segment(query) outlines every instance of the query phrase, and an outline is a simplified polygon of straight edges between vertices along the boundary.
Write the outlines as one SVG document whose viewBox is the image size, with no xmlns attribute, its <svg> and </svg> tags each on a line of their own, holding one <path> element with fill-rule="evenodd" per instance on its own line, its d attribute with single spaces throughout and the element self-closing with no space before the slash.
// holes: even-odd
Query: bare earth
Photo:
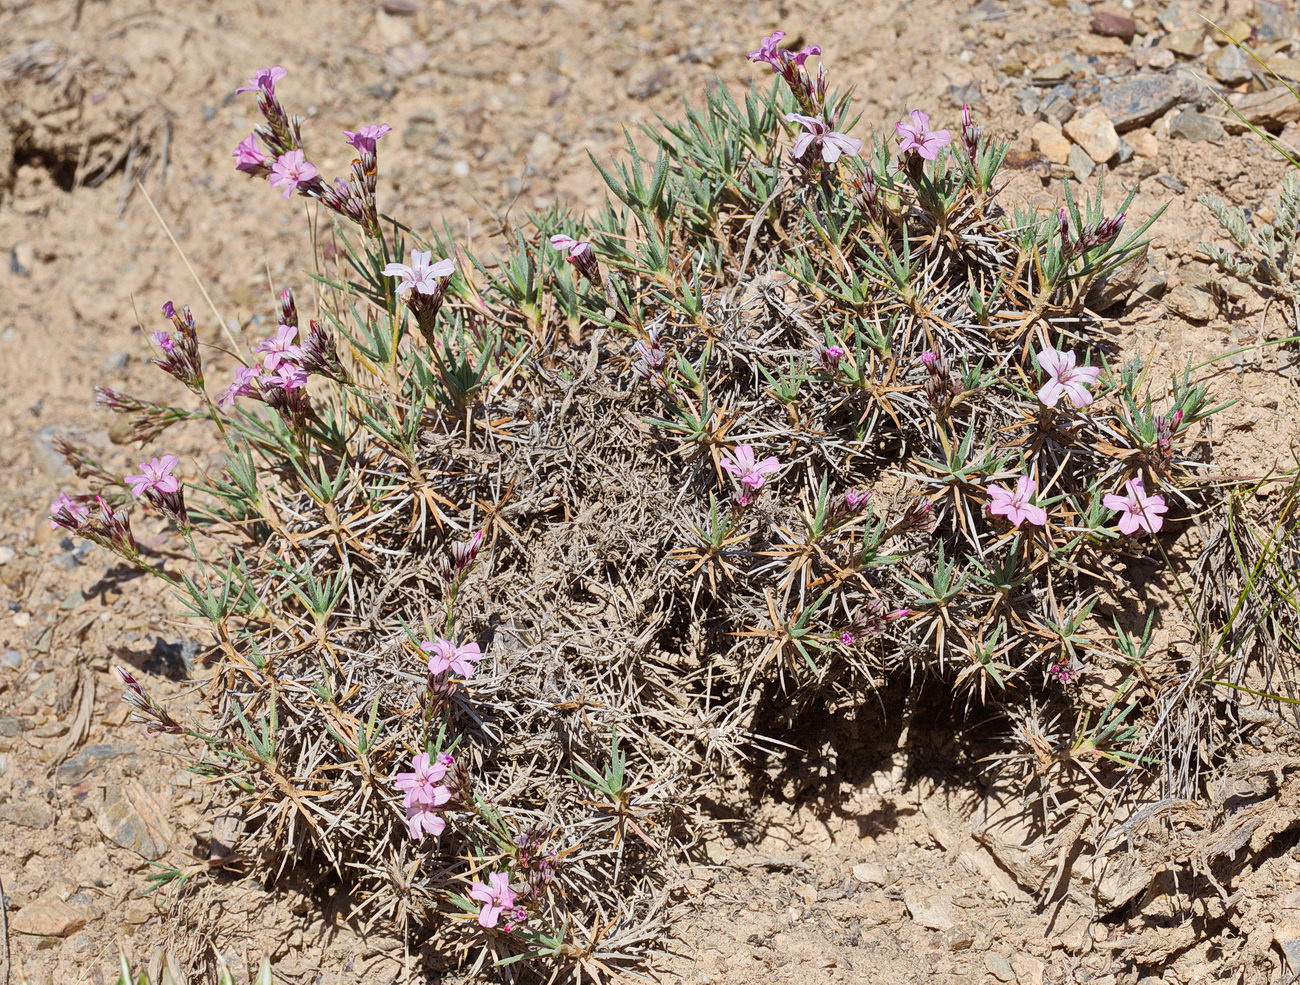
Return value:
<svg viewBox="0 0 1300 985">
<path fill-rule="evenodd" d="M 175 604 L 96 553 L 49 530 L 44 507 L 70 476 L 49 439 L 73 433 L 120 470 L 137 461 L 133 447 L 110 444 L 91 388 L 101 383 L 149 398 L 163 391 L 143 341 L 165 299 L 187 303 L 211 326 L 214 315 L 188 266 L 236 337 L 259 337 L 272 313 L 272 285 L 309 291 L 308 212 L 233 171 L 229 151 L 254 124 L 253 105 L 231 93 L 259 67 L 279 63 L 291 72 L 281 87 L 292 105 L 309 107 L 306 137 L 324 173 L 342 172 L 350 155 L 339 129 L 385 121 L 397 130 L 381 148 L 383 209 L 414 224 L 447 225 L 475 249 L 533 209 L 557 201 L 581 211 L 598 203 L 602 185 L 586 154 L 609 160 L 622 142 L 621 128 L 676 112 L 682 94 L 696 98 L 716 76 L 735 87 L 769 80 L 741 57 L 774 27 L 824 48 L 836 83 L 856 85 L 862 129 L 883 129 L 918 105 L 952 126 L 964 100 L 1020 153 L 1016 196 L 1043 206 L 1058 200 L 1062 183 L 1031 149 L 1021 95 L 1066 58 L 1079 81 L 1137 71 L 1129 44 L 1089 32 L 1090 4 L 1041 0 L 879 0 L 871 3 L 491 2 L 440 0 L 225 0 L 216 4 L 132 0 L 0 0 L 0 604 L 0 879 L 6 892 L 14 966 L 38 985 L 101 981 L 120 938 L 142 953 L 166 937 L 188 958 L 215 946 L 237 964 L 271 953 L 285 982 L 389 982 L 404 976 L 403 947 L 299 896 L 199 872 L 183 893 L 144 895 L 152 861 L 203 869 L 192 853 L 212 835 L 211 792 L 183 769 L 183 751 L 128 724 L 109 666 L 128 663 L 175 702 L 189 700 L 185 672 L 201 649 Z M 1282 974 L 1281 926 L 1300 924 L 1300 863 L 1284 850 L 1238 881 L 1235 917 L 1196 941 L 1163 941 L 1158 922 L 1094 913 L 1071 897 L 1043 907 L 971 835 L 971 820 L 1006 809 L 1010 797 L 953 760 L 941 730 L 904 735 L 895 721 L 828 769 L 815 793 L 720 826 L 706 864 L 692 871 L 674 942 L 657 970 L 667 980 L 693 983 L 918 982 L 1137 982 L 1116 956 L 1149 953 L 1147 982 L 1276 981 Z M 1167 207 L 1152 229 L 1152 269 L 1168 293 L 1136 304 L 1116 323 L 1126 351 L 1177 366 L 1283 334 L 1282 316 L 1247 290 L 1193 320 L 1179 285 L 1202 285 L 1195 246 L 1218 231 L 1195 195 L 1211 190 L 1233 203 L 1267 209 L 1284 167 L 1250 134 L 1196 142 L 1170 134 L 1167 118 L 1135 132 L 1154 136 L 1154 156 L 1135 156 L 1106 177 L 1109 204 L 1136 183 L 1133 220 Z M 1221 363 L 1214 392 L 1237 405 L 1215 419 L 1216 468 L 1226 475 L 1259 475 L 1294 463 L 1300 431 L 1300 380 L 1280 347 Z M 1262 22 L 1255 0 L 1144 2 L 1093 5 L 1132 15 L 1154 41 L 1179 24 Z M 1175 643 L 1181 626 L 1172 600 L 1159 645 Z M 1200 70 L 1219 49 L 1208 39 L 1187 66 Z"/>
</svg>

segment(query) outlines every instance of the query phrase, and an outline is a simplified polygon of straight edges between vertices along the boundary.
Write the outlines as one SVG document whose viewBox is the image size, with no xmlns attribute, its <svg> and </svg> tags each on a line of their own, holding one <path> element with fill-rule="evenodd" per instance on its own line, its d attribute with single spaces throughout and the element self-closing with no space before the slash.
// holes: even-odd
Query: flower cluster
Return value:
<svg viewBox="0 0 1300 985">
<path fill-rule="evenodd" d="M 426 833 L 437 839 L 444 831 L 447 825 L 441 809 L 452 800 L 454 790 L 442 783 L 455 763 L 454 757 L 444 753 L 435 758 L 426 753 L 418 753 L 412 757 L 410 772 L 397 774 L 393 781 L 395 788 L 404 794 L 403 805 L 410 837 L 418 842 Z"/>
<path fill-rule="evenodd" d="M 343 131 L 346 142 L 358 151 L 348 179 L 338 178 L 331 185 L 322 180 L 316 166 L 307 159 L 301 141 L 300 120 L 289 116 L 276 94 L 275 84 L 288 74 L 280 65 L 258 71 L 250 82 L 237 89 L 236 93 L 257 92 L 259 108 L 266 122 L 239 142 L 233 154 L 236 169 L 254 177 L 266 179 L 272 187 L 283 188 L 283 197 L 288 199 L 294 192 L 316 199 L 333 212 L 357 224 L 368 237 L 378 239 L 381 234 L 376 198 L 378 168 L 377 141 L 393 129 L 388 124 L 366 125 L 354 131 Z"/>
<path fill-rule="evenodd" d="M 760 41 L 759 48 L 748 53 L 747 57 L 751 62 L 769 64 L 774 72 L 782 77 L 806 115 L 820 117 L 825 103 L 827 89 L 825 67 L 820 65 L 815 79 L 807 72 L 806 63 L 809 57 L 822 54 L 820 46 L 811 45 L 796 53 L 779 47 L 780 42 L 787 36 L 785 32 L 778 30 Z"/>
</svg>

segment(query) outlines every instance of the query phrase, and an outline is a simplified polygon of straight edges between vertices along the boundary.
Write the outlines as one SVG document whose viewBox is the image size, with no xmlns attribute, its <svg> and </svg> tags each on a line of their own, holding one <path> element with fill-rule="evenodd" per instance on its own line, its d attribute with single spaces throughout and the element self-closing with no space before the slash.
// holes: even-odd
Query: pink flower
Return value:
<svg viewBox="0 0 1300 985">
<path fill-rule="evenodd" d="M 274 87 L 276 82 L 288 75 L 287 70 L 278 65 L 258 70 L 254 78 L 245 85 L 237 89 L 236 94 L 259 90 L 268 96 L 274 96 Z"/>
<path fill-rule="evenodd" d="M 169 333 L 165 331 L 155 331 L 151 333 L 151 339 L 163 352 L 168 354 L 172 353 L 176 346 L 175 341 Z"/>
<path fill-rule="evenodd" d="M 1048 513 L 1041 507 L 1032 505 L 1031 500 L 1037 488 L 1037 483 L 1027 475 L 1023 475 L 1018 478 L 1014 492 L 998 485 L 988 486 L 989 498 L 988 509 L 991 514 L 1005 516 L 1016 528 L 1026 521 L 1032 524 L 1042 526 L 1046 524 Z"/>
<path fill-rule="evenodd" d="M 283 197 L 287 199 L 295 189 L 312 181 L 318 174 L 316 167 L 306 160 L 302 150 L 291 150 L 279 156 L 271 168 L 271 172 L 268 178 L 270 184 L 275 187 L 285 186 Z"/>
<path fill-rule="evenodd" d="M 269 370 L 274 370 L 283 363 L 299 360 L 302 354 L 301 348 L 293 343 L 299 331 L 295 326 L 280 324 L 274 336 L 258 343 L 255 351 L 266 354 L 262 363 Z"/>
<path fill-rule="evenodd" d="M 248 173 L 257 173 L 265 166 L 268 158 L 259 148 L 254 134 L 250 134 L 238 144 L 232 155 L 236 161 L 236 170 Z"/>
<path fill-rule="evenodd" d="M 450 799 L 450 791 L 443 797 L 439 792 L 447 789 L 436 785 L 446 776 L 448 765 L 443 756 L 433 761 L 427 753 L 420 753 L 413 756 L 411 763 L 411 772 L 397 774 L 394 779 L 394 786 L 406 794 L 404 804 L 407 808 L 417 802 L 440 804 Z"/>
<path fill-rule="evenodd" d="M 379 125 L 367 125 L 360 128 L 356 131 L 343 131 L 347 142 L 359 151 L 365 153 L 374 154 L 377 141 L 391 131 L 392 127 L 386 124 Z"/>
<path fill-rule="evenodd" d="M 276 373 L 261 378 L 262 385 L 283 390 L 295 390 L 303 388 L 307 382 L 309 374 L 301 367 L 288 362 L 281 362 Z"/>
<path fill-rule="evenodd" d="M 1131 535 L 1141 529 L 1154 533 L 1160 530 L 1163 525 L 1162 515 L 1168 511 L 1167 503 L 1160 494 L 1149 495 L 1145 493 L 1143 482 L 1140 478 L 1132 478 L 1126 484 L 1129 495 L 1107 494 L 1103 500 L 1103 505 L 1108 509 L 1120 512 L 1119 529 L 1124 535 Z"/>
<path fill-rule="evenodd" d="M 450 671 L 462 678 L 472 677 L 475 669 L 474 664 L 484 657 L 477 642 L 469 642 L 456 646 L 444 638 L 437 637 L 431 642 L 427 641 L 420 644 L 420 649 L 432 655 L 427 663 L 430 674 L 438 675 Z"/>
<path fill-rule="evenodd" d="M 259 364 L 247 367 L 242 367 L 236 370 L 234 381 L 220 396 L 217 401 L 219 407 L 228 407 L 233 405 L 237 397 L 255 395 L 259 392 L 257 381 L 263 369 Z"/>
<path fill-rule="evenodd" d="M 417 803 L 407 806 L 406 812 L 408 831 L 412 839 L 417 841 L 421 840 L 425 833 L 436 838 L 442 834 L 446 826 L 446 822 L 442 814 L 431 805 L 422 803 Z"/>
<path fill-rule="evenodd" d="M 48 511 L 51 516 L 50 527 L 55 530 L 64 525 L 53 519 L 56 514 L 65 513 L 77 524 L 90 515 L 90 507 L 84 503 L 71 497 L 65 492 L 61 492 L 55 500 L 51 503 Z"/>
<path fill-rule="evenodd" d="M 860 140 L 838 132 L 833 132 L 822 119 L 795 113 L 791 113 L 786 116 L 787 121 L 800 123 L 807 132 L 800 134 L 796 139 L 792 149 L 792 156 L 797 160 L 801 160 L 812 146 L 819 148 L 822 159 L 827 163 L 834 163 L 843 154 L 854 156 L 858 154 L 862 145 Z"/>
<path fill-rule="evenodd" d="M 553 248 L 562 251 L 568 251 L 568 260 L 577 261 L 593 251 L 590 242 L 577 240 L 562 234 L 558 234 L 551 237 L 550 242 Z"/>
<path fill-rule="evenodd" d="M 516 894 L 510 887 L 508 876 L 504 873 L 491 873 L 488 878 L 488 883 L 474 882 L 468 895 L 472 899 L 482 903 L 477 922 L 484 928 L 495 928 L 503 911 L 514 906 Z"/>
<path fill-rule="evenodd" d="M 420 294 L 434 294 L 438 287 L 438 280 L 448 277 L 455 272 L 455 260 L 447 258 L 431 264 L 432 251 L 423 252 L 412 250 L 410 254 L 410 264 L 404 264 L 393 262 L 386 265 L 383 271 L 384 275 L 399 278 L 400 282 L 397 287 L 397 293 L 400 297 L 413 289 Z"/>
<path fill-rule="evenodd" d="M 133 494 L 139 498 L 149 489 L 161 493 L 176 493 L 179 488 L 179 480 L 171 473 L 179 462 L 178 457 L 172 454 L 160 456 L 139 464 L 140 474 L 126 476 L 125 481 L 131 485 Z"/>
<path fill-rule="evenodd" d="M 784 61 L 789 60 L 799 67 L 803 66 L 809 56 L 822 54 L 818 45 L 809 46 L 797 53 L 781 50 L 777 47 L 787 34 L 778 30 L 761 40 L 759 48 L 748 53 L 746 57 L 752 62 L 770 64 L 775 72 L 781 72 Z"/>
<path fill-rule="evenodd" d="M 737 478 L 743 487 L 756 491 L 766 483 L 766 476 L 776 473 L 782 467 L 780 462 L 774 455 L 757 462 L 752 445 L 745 444 L 737 447 L 734 453 L 724 453 L 722 468 Z"/>
<path fill-rule="evenodd" d="M 1096 383 L 1102 370 L 1097 367 L 1076 367 L 1076 354 L 1072 351 L 1062 351 L 1047 346 L 1036 355 L 1036 360 L 1041 369 L 1049 375 L 1049 381 L 1038 391 L 1038 398 L 1046 407 L 1055 407 L 1063 394 L 1067 395 L 1076 409 L 1090 405 L 1094 400 L 1087 387 Z"/>
<path fill-rule="evenodd" d="M 947 130 L 930 130 L 930 115 L 920 110 L 913 110 L 910 115 L 912 121 L 910 125 L 905 121 L 898 121 L 895 126 L 900 145 L 900 151 L 905 152 L 914 150 L 922 159 L 933 160 L 937 158 L 939 149 L 951 142 L 951 133 Z"/>
</svg>

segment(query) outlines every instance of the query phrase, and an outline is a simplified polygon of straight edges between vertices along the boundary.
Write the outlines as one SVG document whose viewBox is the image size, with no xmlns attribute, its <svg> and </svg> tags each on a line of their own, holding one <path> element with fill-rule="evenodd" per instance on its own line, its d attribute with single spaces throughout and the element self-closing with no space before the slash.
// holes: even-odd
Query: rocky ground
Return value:
<svg viewBox="0 0 1300 985">
<path fill-rule="evenodd" d="M 385 209 L 416 224 L 445 224 L 475 248 L 531 210 L 559 200 L 581 210 L 598 202 L 601 181 L 586 157 L 615 154 L 623 126 L 651 120 L 719 78 L 732 85 L 768 81 L 741 56 L 774 27 L 823 48 L 837 82 L 856 85 L 864 127 L 884 128 L 918 105 L 951 126 L 964 102 L 1013 144 L 1015 195 L 1036 206 L 1056 203 L 1066 181 L 1105 182 L 1108 205 L 1133 186 L 1132 222 L 1166 209 L 1152 228 L 1153 251 L 1116 326 L 1126 349 L 1177 366 L 1287 334 L 1286 312 L 1224 279 L 1198 256 L 1198 243 L 1223 239 L 1197 195 L 1207 191 L 1268 216 L 1285 167 L 1225 106 L 1300 147 L 1300 104 L 1202 19 L 1249 41 L 1282 79 L 1300 78 L 1300 27 L 1291 1 L 882 0 L 874 4 L 752 3 L 722 7 L 680 2 L 369 0 L 155 4 L 150 0 L 0 0 L 0 288 L 0 864 L 15 968 L 37 985 L 101 980 L 119 938 L 143 951 L 177 926 L 192 932 L 174 945 L 190 956 L 215 945 L 237 963 L 271 952 L 286 982 L 399 981 L 409 965 L 400 945 L 297 896 L 212 872 L 197 854 L 223 823 L 175 746 L 130 727 L 108 667 L 123 662 L 183 706 L 199 645 L 176 605 L 98 553 L 49 529 L 43 508 L 70 476 L 51 442 L 72 433 L 119 469 L 136 461 L 130 448 L 111 444 L 91 389 L 101 383 L 148 397 L 160 387 L 142 341 L 169 297 L 252 338 L 272 311 L 268 281 L 308 289 L 307 216 L 232 171 L 229 150 L 253 126 L 252 107 L 231 94 L 256 68 L 279 62 L 291 70 L 282 91 L 309 114 L 308 135 L 323 171 L 339 172 L 349 156 L 333 135 L 344 126 L 382 120 L 398 131 L 384 149 Z M 840 783 L 832 796 L 747 816 L 742 846 L 721 825 L 707 865 L 694 870 L 661 970 L 667 980 L 722 983 L 886 980 L 901 982 L 1265 982 L 1300 971 L 1300 865 L 1284 844 L 1240 878 L 1235 909 L 1186 941 L 1172 916 L 1100 915 L 1072 896 L 1043 907 L 970 824 L 1009 809 L 1009 795 L 964 772 L 917 764 L 915 742 L 874 750 L 864 783 Z M 1277 346 L 1225 360 L 1212 376 L 1217 395 L 1238 402 L 1216 421 L 1216 468 L 1226 475 L 1260 475 L 1294 463 L 1300 428 L 1300 375 L 1291 350 Z M 187 891 L 144 894 L 157 863 L 193 872 Z"/>
</svg>

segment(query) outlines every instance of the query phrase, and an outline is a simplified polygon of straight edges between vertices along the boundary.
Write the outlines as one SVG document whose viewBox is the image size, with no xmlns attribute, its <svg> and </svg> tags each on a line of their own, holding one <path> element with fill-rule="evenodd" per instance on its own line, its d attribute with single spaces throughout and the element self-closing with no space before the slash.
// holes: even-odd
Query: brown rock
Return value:
<svg viewBox="0 0 1300 985">
<path fill-rule="evenodd" d="M 169 835 L 161 806 L 137 783 L 131 783 L 126 788 L 116 787 L 108 789 L 97 823 L 100 831 L 113 842 L 148 859 L 157 859 L 169 848 Z"/>
<path fill-rule="evenodd" d="M 1119 38 L 1126 43 L 1131 42 L 1136 32 L 1136 24 L 1134 20 L 1123 15 L 1104 10 L 1093 11 L 1091 22 L 1091 32 L 1102 36 Z"/>
<path fill-rule="evenodd" d="M 1056 124 L 1046 121 L 1039 121 L 1031 127 L 1028 134 L 1032 142 L 1032 146 L 1046 157 L 1049 162 L 1056 164 L 1065 164 L 1068 159 L 1071 144 Z"/>
<path fill-rule="evenodd" d="M 73 907 L 56 898 L 43 898 L 22 908 L 11 920 L 10 927 L 16 933 L 36 936 L 55 937 L 66 937 L 86 926 L 89 915 L 84 911 Z"/>
<path fill-rule="evenodd" d="M 1126 137 L 1136 156 L 1146 158 L 1152 158 L 1158 155 L 1159 143 L 1154 134 L 1147 130 L 1140 130 L 1129 133 Z"/>
<path fill-rule="evenodd" d="M 1160 46 L 1169 50 L 1175 54 L 1187 58 L 1193 58 L 1202 53 L 1205 36 L 1205 27 L 1192 27 L 1172 32 L 1160 40 Z"/>
<path fill-rule="evenodd" d="M 1234 101 L 1235 110 L 1249 122 L 1262 128 L 1279 128 L 1289 123 L 1300 122 L 1300 103 L 1286 86 L 1277 86 L 1262 92 L 1245 94 Z M 1235 114 L 1231 114 L 1224 122 L 1229 133 L 1241 133 L 1249 128 Z"/>
<path fill-rule="evenodd" d="M 1202 322 L 1211 320 L 1217 312 L 1217 306 L 1209 294 L 1188 285 L 1180 285 L 1172 290 L 1166 297 L 1166 302 L 1171 310 L 1191 321 Z"/>
<path fill-rule="evenodd" d="M 911 887 L 903 892 L 904 902 L 913 920 L 921 926 L 936 930 L 950 930 L 957 925 L 957 912 L 952 902 L 945 896 L 931 893 L 916 887 Z"/>
<path fill-rule="evenodd" d="M 1119 137 L 1114 125 L 1102 110 L 1094 108 L 1068 122 L 1063 129 L 1066 134 L 1085 151 L 1094 162 L 1103 163 L 1115 155 L 1120 149 Z"/>
</svg>

